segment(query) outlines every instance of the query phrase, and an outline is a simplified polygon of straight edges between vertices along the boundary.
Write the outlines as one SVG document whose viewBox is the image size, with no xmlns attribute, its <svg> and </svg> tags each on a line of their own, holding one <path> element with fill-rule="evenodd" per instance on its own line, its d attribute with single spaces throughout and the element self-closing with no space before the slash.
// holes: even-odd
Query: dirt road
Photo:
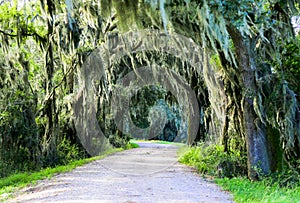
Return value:
<svg viewBox="0 0 300 203">
<path fill-rule="evenodd" d="M 227 193 L 221 190 L 214 184 L 205 180 L 198 175 L 194 173 L 192 169 L 182 165 L 177 162 L 176 153 L 178 147 L 171 145 L 148 143 L 138 143 L 142 147 L 125 151 L 109 156 L 105 158 L 77 168 L 71 172 L 57 175 L 50 180 L 44 180 L 35 186 L 26 188 L 16 197 L 10 200 L 10 202 L 80 202 L 100 202 L 127 203 L 178 202 L 223 202 L 233 202 L 231 196 Z"/>
</svg>

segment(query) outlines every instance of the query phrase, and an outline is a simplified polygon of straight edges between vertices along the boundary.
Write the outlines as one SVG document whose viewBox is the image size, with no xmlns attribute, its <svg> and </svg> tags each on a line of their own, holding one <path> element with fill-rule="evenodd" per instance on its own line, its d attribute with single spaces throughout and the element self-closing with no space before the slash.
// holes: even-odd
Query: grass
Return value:
<svg viewBox="0 0 300 203">
<path fill-rule="evenodd" d="M 0 179 L 0 201 L 5 201 L 5 199 L 9 198 L 12 194 L 18 190 L 27 186 L 36 184 L 38 180 L 48 179 L 59 173 L 68 172 L 79 166 L 89 163 L 93 161 L 101 159 L 109 155 L 124 150 L 121 148 L 115 148 L 107 151 L 102 155 L 100 156 L 84 159 L 73 161 L 66 165 L 59 166 L 52 168 L 46 168 L 36 172 L 25 172 L 14 174 L 10 176 Z M 130 142 L 125 148 L 126 149 L 137 148 L 138 144 Z"/>
<path fill-rule="evenodd" d="M 177 142 L 173 142 L 158 140 L 139 140 L 133 139 L 130 141 L 134 143 L 135 141 L 138 142 L 147 142 L 159 144 L 168 144 L 180 146 L 184 146 L 187 144 Z"/>
<path fill-rule="evenodd" d="M 130 141 L 129 145 L 128 143 L 125 149 L 127 150 L 128 149 L 135 148 L 139 148 L 139 145 L 136 143 L 132 141 Z"/>
<path fill-rule="evenodd" d="M 272 183 L 271 179 L 263 179 L 262 181 L 258 181 L 254 182 L 244 177 L 245 178 L 234 178 L 230 179 L 226 178 L 220 179 L 215 179 L 215 182 L 219 185 L 225 190 L 227 190 L 234 195 L 234 201 L 238 203 L 246 202 L 257 203 L 270 203 L 268 202 L 277 203 L 291 203 L 300 202 L 300 186 L 292 187 L 293 188 L 285 187 L 280 187 L 278 182 Z"/>
<path fill-rule="evenodd" d="M 182 159 L 182 158 L 191 148 L 191 147 L 187 145 L 184 145 L 180 146 L 180 147 L 177 151 L 177 156 L 178 160 Z M 187 163 L 186 165 L 188 165 Z"/>
<path fill-rule="evenodd" d="M 225 190 L 229 191 L 233 196 L 235 202 L 240 203 L 248 202 L 251 203 L 274 203 L 289 203 L 300 202 L 300 186 L 297 180 L 286 186 L 282 186 L 286 179 L 284 176 L 276 178 L 274 177 L 266 177 L 259 181 L 250 181 L 247 177 L 231 178 L 221 178 L 211 177 L 212 174 L 217 174 L 216 172 L 217 168 L 210 162 L 217 162 L 223 155 L 219 153 L 205 153 L 206 151 L 200 146 L 195 147 L 184 147 L 180 148 L 177 155 L 180 162 L 187 165 L 194 167 L 199 171 L 197 172 L 203 172 L 204 178 L 208 174 L 210 178 L 213 178 L 217 184 Z M 206 170 L 198 170 L 205 168 L 206 166 Z"/>
<path fill-rule="evenodd" d="M 179 146 L 183 146 L 187 144 L 176 142 L 163 141 L 159 140 L 153 140 L 150 142 L 154 142 L 158 144 L 169 144 Z"/>
</svg>

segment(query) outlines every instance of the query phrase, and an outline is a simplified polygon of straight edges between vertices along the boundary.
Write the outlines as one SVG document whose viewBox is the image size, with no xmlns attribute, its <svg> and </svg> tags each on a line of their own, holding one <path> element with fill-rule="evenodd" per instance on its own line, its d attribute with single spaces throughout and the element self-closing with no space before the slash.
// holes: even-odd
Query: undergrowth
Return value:
<svg viewBox="0 0 300 203">
<path fill-rule="evenodd" d="M 282 179 L 278 178 L 275 182 L 273 178 L 265 178 L 260 181 L 251 181 L 245 177 L 241 177 L 237 178 L 231 178 L 215 179 L 215 182 L 219 185 L 225 190 L 229 191 L 233 194 L 235 202 L 240 203 L 248 202 L 255 203 L 267 203 L 271 202 L 282 203 L 291 203 L 300 202 L 300 188 L 299 184 L 291 187 L 285 186 L 281 186 Z"/>
<path fill-rule="evenodd" d="M 215 145 L 208 146 L 202 143 L 194 147 L 189 147 L 181 148 L 178 153 L 180 163 L 182 163 L 196 168 L 199 173 L 212 176 L 217 184 L 221 186 L 225 190 L 229 191 L 234 197 L 234 201 L 240 203 L 249 202 L 253 203 L 264 202 L 291 203 L 300 202 L 300 186 L 299 175 L 287 169 L 280 173 L 275 173 L 262 177 L 260 181 L 252 181 L 248 179 L 246 173 L 247 165 L 245 157 L 238 153 L 232 153 L 230 154 L 224 153 L 223 146 Z"/>
<path fill-rule="evenodd" d="M 207 145 L 203 143 L 199 143 L 196 147 L 190 147 L 186 148 L 184 152 L 180 152 L 181 154 L 179 160 L 182 163 L 196 168 L 198 172 L 209 175 L 213 176 L 224 177 L 230 177 L 241 176 L 245 175 L 247 171 L 246 164 L 246 156 L 242 155 L 238 152 L 225 153 L 223 146 L 217 145 Z"/>
</svg>

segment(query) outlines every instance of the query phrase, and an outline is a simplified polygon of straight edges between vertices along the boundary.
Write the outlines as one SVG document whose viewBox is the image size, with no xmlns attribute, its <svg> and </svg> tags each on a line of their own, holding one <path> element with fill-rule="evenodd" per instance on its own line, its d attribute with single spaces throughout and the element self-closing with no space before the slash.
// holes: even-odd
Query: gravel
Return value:
<svg viewBox="0 0 300 203">
<path fill-rule="evenodd" d="M 123 151 L 85 165 L 77 168 L 70 172 L 57 175 L 49 180 L 42 180 L 37 184 L 21 190 L 14 198 L 9 200 L 9 202 L 73 202 L 105 202 L 122 203 L 179 202 L 220 202 L 224 203 L 233 201 L 230 194 L 222 190 L 212 182 L 199 176 L 193 169 L 185 166 L 177 162 L 176 153 L 178 147 L 174 145 L 158 144 L 147 142 L 141 142 L 139 148 Z"/>
</svg>

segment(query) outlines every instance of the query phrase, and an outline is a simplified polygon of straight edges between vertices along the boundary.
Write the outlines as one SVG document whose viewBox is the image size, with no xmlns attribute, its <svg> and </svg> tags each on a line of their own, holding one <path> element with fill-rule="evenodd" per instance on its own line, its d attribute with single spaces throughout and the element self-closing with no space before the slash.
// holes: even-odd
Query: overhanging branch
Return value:
<svg viewBox="0 0 300 203">
<path fill-rule="evenodd" d="M 43 37 L 35 32 L 31 33 L 27 33 L 23 34 L 23 36 L 27 37 L 29 36 L 37 38 L 35 39 L 37 40 L 44 43 L 45 41 L 46 43 L 46 41 L 45 37 Z M 2 30 L 0 30 L 0 34 L 1 33 L 7 36 L 13 37 L 17 37 L 19 35 L 15 34 L 11 34 L 6 32 Z"/>
<path fill-rule="evenodd" d="M 16 37 L 18 35 L 8 33 L 4 32 L 6 31 L 0 30 L 0 34 L 1 33 L 8 36 L 12 37 Z"/>
</svg>

